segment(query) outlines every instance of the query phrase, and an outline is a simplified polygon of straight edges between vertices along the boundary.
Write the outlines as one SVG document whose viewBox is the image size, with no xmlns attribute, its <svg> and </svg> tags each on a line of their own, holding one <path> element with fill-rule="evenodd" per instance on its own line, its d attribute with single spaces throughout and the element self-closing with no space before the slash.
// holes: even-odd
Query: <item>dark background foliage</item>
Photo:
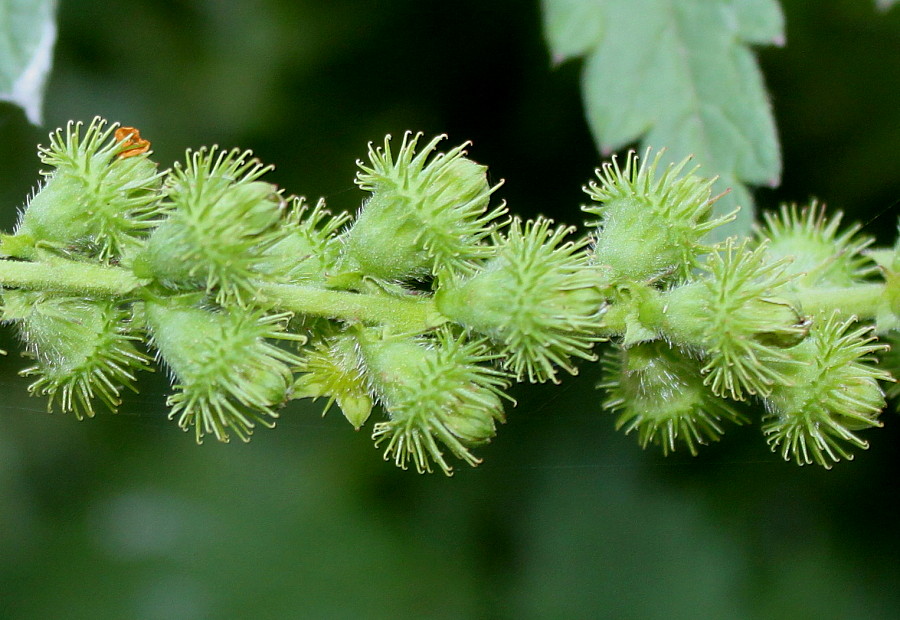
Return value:
<svg viewBox="0 0 900 620">
<path fill-rule="evenodd" d="M 492 445 L 479 451 L 486 463 L 448 479 L 397 470 L 336 413 L 321 419 L 319 405 L 296 404 L 286 409 L 276 431 L 259 431 L 249 445 L 197 445 L 165 418 L 165 373 L 144 377 L 142 395 L 130 398 L 122 413 L 79 423 L 72 416 L 48 415 L 14 372 L 25 365 L 7 328 L 0 337 L 10 354 L 2 364 L 0 425 L 0 617 L 5 618 L 571 618 L 900 618 L 897 510 L 897 413 L 884 413 L 885 428 L 867 433 L 873 448 L 831 471 L 786 464 L 767 450 L 757 425 L 734 429 L 695 459 L 680 453 L 666 459 L 613 430 L 614 418 L 600 412 L 597 369 L 589 365 L 562 385 L 517 387 L 518 405 Z M 334 210 L 355 210 L 362 197 L 351 181 L 367 141 L 412 129 L 474 142 L 470 153 L 506 183 L 499 192 L 514 212 L 578 223 L 581 188 L 600 161 L 581 115 L 577 62 L 552 69 L 541 35 L 536 2 L 431 2 L 156 0 L 62 0 L 56 64 L 48 90 L 45 127 L 29 127 L 18 109 L 0 106 L 0 219 L 7 230 L 38 175 L 35 147 L 54 126 L 98 115 L 140 128 L 166 167 L 199 145 L 243 146 L 278 166 L 272 178 L 292 193 L 325 198 Z M 890 243 L 896 230 L 900 136 L 900 8 L 884 15 L 860 0 L 809 3 L 788 0 L 786 48 L 760 51 L 783 143 L 785 171 L 782 187 L 757 192 L 762 207 L 816 197 L 866 223 L 866 231 Z"/>
</svg>

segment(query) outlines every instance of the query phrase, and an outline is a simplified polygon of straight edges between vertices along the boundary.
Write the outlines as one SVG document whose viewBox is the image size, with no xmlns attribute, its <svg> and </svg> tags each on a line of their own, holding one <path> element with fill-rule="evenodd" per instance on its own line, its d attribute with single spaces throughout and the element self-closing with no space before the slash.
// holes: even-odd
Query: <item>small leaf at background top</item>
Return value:
<svg viewBox="0 0 900 620">
<path fill-rule="evenodd" d="M 30 122 L 40 125 L 44 87 L 52 62 L 52 55 L 56 34 L 55 16 L 56 0 L 0 0 L 0 100 L 9 101 L 23 108 Z"/>
<path fill-rule="evenodd" d="M 601 39 L 603 27 L 602 16 L 594 3 L 577 0 L 544 0 L 544 29 L 553 57 L 553 62 L 557 64 L 574 57 L 585 55 L 598 45 Z"/>
<path fill-rule="evenodd" d="M 704 176 L 718 176 L 717 193 L 729 188 L 731 192 L 717 203 L 715 214 L 720 215 L 740 205 L 744 208 L 735 223 L 716 230 L 722 235 L 748 233 L 753 216 L 752 197 L 744 184 L 778 185 L 781 171 L 780 149 L 762 77 L 748 44 L 784 44 L 783 16 L 776 0 L 543 0 L 545 31 L 555 62 L 579 55 L 586 56 L 582 86 L 587 118 L 599 148 L 604 155 L 640 139 L 645 146 L 668 149 L 668 159 L 675 162 L 692 153 Z"/>
</svg>

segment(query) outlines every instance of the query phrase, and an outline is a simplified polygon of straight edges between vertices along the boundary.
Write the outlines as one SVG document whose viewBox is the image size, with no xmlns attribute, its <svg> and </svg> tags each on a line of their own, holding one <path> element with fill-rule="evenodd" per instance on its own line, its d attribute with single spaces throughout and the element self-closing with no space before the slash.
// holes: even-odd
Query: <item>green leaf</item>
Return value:
<svg viewBox="0 0 900 620">
<path fill-rule="evenodd" d="M 56 0 L 0 0 L 0 100 L 9 101 L 23 108 L 29 121 L 40 125 L 43 96 L 46 81 L 52 62 L 52 54 L 56 36 L 55 14 Z"/>
<path fill-rule="evenodd" d="M 720 176 L 715 193 L 731 188 L 730 193 L 716 204 L 715 215 L 723 215 L 738 205 L 745 207 L 735 222 L 716 231 L 720 235 L 749 233 L 752 216 L 752 198 L 745 184 L 777 185 L 781 172 L 780 149 L 762 78 L 749 44 L 783 44 L 783 16 L 776 0 L 544 0 L 545 27 L 554 58 L 564 59 L 582 52 L 586 57 L 582 87 L 587 117 L 599 149 L 606 154 L 639 140 L 646 146 L 668 149 L 667 156 L 673 162 L 692 154 L 705 176 Z M 597 34 L 593 45 L 587 32 Z"/>
<path fill-rule="evenodd" d="M 553 55 L 553 62 L 558 64 L 570 58 L 585 55 L 598 44 L 602 36 L 603 24 L 595 3 L 587 2 L 583 0 L 544 0 L 543 5 L 544 29 L 546 38 Z"/>
<path fill-rule="evenodd" d="M 881 10 L 886 11 L 893 7 L 893 5 L 899 0 L 876 0 L 877 7 Z"/>
</svg>

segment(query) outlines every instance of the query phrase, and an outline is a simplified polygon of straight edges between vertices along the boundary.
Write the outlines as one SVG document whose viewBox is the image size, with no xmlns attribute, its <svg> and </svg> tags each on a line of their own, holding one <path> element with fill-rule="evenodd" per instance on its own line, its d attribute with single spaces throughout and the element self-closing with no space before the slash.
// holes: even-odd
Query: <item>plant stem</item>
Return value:
<svg viewBox="0 0 900 620">
<path fill-rule="evenodd" d="M 259 294 L 278 308 L 302 314 L 363 323 L 385 325 L 398 333 L 420 333 L 430 330 L 447 320 L 438 312 L 431 298 L 421 297 L 402 298 L 388 295 L 361 294 L 301 285 L 268 283 L 260 281 L 256 284 Z M 47 262 L 31 262 L 0 259 L 0 287 L 66 292 L 78 295 L 92 295 L 115 298 L 128 296 L 145 284 L 126 268 L 94 265 L 61 259 Z"/>
<path fill-rule="evenodd" d="M 259 292 L 272 301 L 278 308 L 303 314 L 363 323 L 387 325 L 396 333 L 422 333 L 440 325 L 448 320 L 438 312 L 432 299 L 428 297 L 403 298 L 386 295 L 377 295 L 325 289 L 309 286 L 259 282 Z"/>
<path fill-rule="evenodd" d="M 883 283 L 867 283 L 843 287 L 819 288 L 809 288 L 798 291 L 793 295 L 794 306 L 804 315 L 829 314 L 836 310 L 846 315 L 854 315 L 859 319 L 864 321 L 876 319 L 883 303 L 887 285 Z M 668 304 L 671 294 L 652 295 L 636 287 L 628 292 L 632 297 L 611 305 L 604 316 L 606 330 L 605 335 L 624 335 L 628 329 L 632 329 L 632 336 L 639 337 L 646 331 L 645 336 L 664 330 L 664 325 L 673 321 Z M 689 312 L 689 316 L 679 318 L 690 324 L 691 317 Z M 683 292 L 684 288 L 676 291 Z"/>
<path fill-rule="evenodd" d="M 870 283 L 856 285 L 848 287 L 811 289 L 805 289 L 798 293 L 799 306 L 803 313 L 814 314 L 838 310 L 846 314 L 852 314 L 863 320 L 870 320 L 875 318 L 881 301 L 885 291 L 885 283 Z"/>
<path fill-rule="evenodd" d="M 0 286 L 9 288 L 18 287 L 35 290 L 58 291 L 109 297 L 123 297 L 142 286 L 142 282 L 128 270 L 121 268 L 87 264 L 66 260 L 47 262 L 31 262 L 8 260 L 0 260 Z"/>
</svg>

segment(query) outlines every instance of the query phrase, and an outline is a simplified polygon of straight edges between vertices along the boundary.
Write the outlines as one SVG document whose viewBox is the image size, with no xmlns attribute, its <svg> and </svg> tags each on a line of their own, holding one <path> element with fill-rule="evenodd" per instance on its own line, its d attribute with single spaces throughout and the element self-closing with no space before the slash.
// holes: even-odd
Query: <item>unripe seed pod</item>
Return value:
<svg viewBox="0 0 900 620">
<path fill-rule="evenodd" d="M 584 211 L 596 215 L 598 219 L 588 225 L 596 225 L 594 260 L 613 282 L 654 280 L 674 276 L 687 279 L 701 256 L 712 249 L 701 241 L 713 229 L 734 219 L 734 213 L 717 218 L 710 217 L 716 197 L 711 197 L 711 188 L 715 180 L 698 177 L 693 169 L 682 174 L 691 158 L 659 170 L 663 155 L 662 150 L 651 160 L 649 148 L 641 163 L 633 152 L 627 155 L 624 169 L 616 159 L 596 171 L 598 179 L 584 189 L 595 203 L 583 207 Z"/>
<path fill-rule="evenodd" d="M 61 131 L 51 134 L 51 146 L 40 150 L 40 156 L 44 163 L 54 167 L 25 209 L 14 236 L 25 242 L 4 244 L 4 251 L 23 258 L 31 258 L 36 243 L 65 252 L 77 252 L 102 259 L 121 259 L 141 245 L 144 237 L 156 224 L 160 211 L 161 175 L 145 150 L 128 157 L 123 157 L 129 146 L 111 136 L 117 125 L 106 127 L 103 121 L 96 118 L 82 134 L 80 123 L 68 125 L 64 138 Z"/>
<path fill-rule="evenodd" d="M 599 337 L 604 299 L 600 273 L 590 266 L 581 250 L 587 241 L 572 242 L 563 240 L 572 230 L 564 227 L 550 228 L 552 221 L 540 218 L 523 226 L 518 218 L 513 220 L 507 237 L 499 241 L 495 256 L 480 270 L 469 278 L 457 278 L 444 283 L 435 295 L 435 303 L 441 313 L 469 329 L 483 334 L 502 347 L 505 358 L 503 364 L 518 378 L 527 377 L 531 382 L 557 381 L 557 367 L 576 374 L 570 358 L 595 359 L 590 350 Z"/>
<path fill-rule="evenodd" d="M 335 265 L 341 247 L 335 234 L 351 217 L 346 214 L 331 215 L 324 207 L 324 202 L 320 200 L 313 209 L 309 209 L 302 198 L 294 198 L 281 225 L 284 234 L 279 240 L 263 250 L 254 268 L 262 274 L 292 283 L 312 283 L 325 284 L 327 271 Z"/>
<path fill-rule="evenodd" d="M 33 375 L 39 378 L 28 388 L 31 393 L 49 396 L 48 408 L 58 401 L 63 412 L 73 411 L 78 418 L 94 416 L 93 401 L 98 398 L 113 412 L 120 404 L 119 393 L 123 386 L 134 390 L 134 370 L 148 370 L 149 358 L 135 348 L 134 343 L 141 338 L 133 334 L 126 313 L 113 302 L 31 291 L 5 290 L 3 294 L 3 319 L 16 321 L 29 355 L 36 359 L 36 365 L 23 371 L 22 375 Z"/>
<path fill-rule="evenodd" d="M 786 381 L 781 363 L 790 359 L 789 351 L 806 337 L 809 327 L 809 319 L 799 314 L 788 300 L 778 295 L 779 289 L 791 278 L 783 273 L 783 262 L 769 263 L 766 258 L 764 245 L 751 251 L 746 241 L 736 248 L 730 239 L 721 251 L 711 254 L 704 268 L 708 273 L 696 281 L 674 289 L 664 295 L 661 324 L 666 337 L 678 345 L 697 352 L 705 361 L 706 382 L 715 394 L 743 401 L 745 394 L 766 396 L 773 386 Z"/>
<path fill-rule="evenodd" d="M 782 206 L 778 213 L 764 212 L 765 227 L 757 229 L 756 238 L 766 244 L 766 252 L 771 261 L 790 259 L 785 271 L 796 276 L 791 283 L 791 288 L 800 289 L 816 286 L 846 287 L 863 281 L 877 270 L 873 260 L 862 252 L 874 241 L 871 237 L 863 237 L 858 234 L 861 227 L 858 223 L 839 232 L 842 216 L 840 212 L 826 219 L 824 206 L 813 201 L 807 208 L 799 209 L 796 205 Z"/>
<path fill-rule="evenodd" d="M 494 189 L 488 184 L 485 167 L 465 158 L 465 145 L 431 156 L 441 137 L 432 141 L 416 155 L 415 148 L 420 135 L 412 137 L 407 133 L 395 161 L 387 139 L 383 148 L 369 148 L 370 165 L 362 164 L 357 183 L 373 194 L 363 206 L 353 226 L 342 238 L 344 245 L 337 275 L 354 273 L 387 281 L 418 278 L 446 270 L 465 272 L 471 270 L 473 261 L 486 256 L 490 249 L 481 242 L 494 230 L 493 221 L 506 211 L 504 207 L 488 211 L 489 198 Z"/>
<path fill-rule="evenodd" d="M 414 212 L 415 206 L 408 197 L 380 193 L 374 195 L 364 203 L 351 229 L 343 239 L 344 246 L 339 270 L 359 273 L 388 280 L 422 277 L 429 273 L 431 264 L 427 251 L 419 240 L 422 230 L 421 221 Z"/>
<path fill-rule="evenodd" d="M 900 400 L 896 400 L 900 395 L 900 367 L 900 331 L 891 331 L 884 338 L 888 347 L 881 359 L 882 365 L 891 375 L 893 380 L 891 384 L 887 389 L 886 394 L 889 399 L 895 399 L 896 405 L 895 410 L 900 410 Z"/>
<path fill-rule="evenodd" d="M 249 310 L 211 311 L 195 305 L 196 295 L 147 302 L 145 312 L 153 344 L 174 374 L 176 393 L 167 401 L 172 407 L 170 418 L 179 417 L 179 425 L 186 430 L 193 425 L 198 443 L 207 434 L 212 433 L 221 441 L 228 441 L 230 431 L 246 442 L 256 423 L 271 427 L 277 415 L 275 408 L 285 403 L 290 397 L 293 384 L 292 367 L 301 361 L 296 355 L 274 345 L 269 340 L 304 340 L 283 330 L 288 315 L 267 315 Z"/>
<path fill-rule="evenodd" d="M 484 416 L 482 407 L 462 406 L 457 409 L 449 412 L 444 421 L 448 431 L 466 445 L 474 447 L 488 444 L 496 434 L 496 416 Z M 502 412 L 502 404 L 498 396 L 490 393 L 487 398 L 494 401 L 493 408 Z"/>
<path fill-rule="evenodd" d="M 454 455 L 473 466 L 481 462 L 469 452 L 470 447 L 487 443 L 495 434 L 495 421 L 504 419 L 500 396 L 507 383 L 505 374 L 481 364 L 491 359 L 481 342 L 465 342 L 442 329 L 434 342 L 381 336 L 371 329 L 359 332 L 360 350 L 373 389 L 390 417 L 389 421 L 376 424 L 373 433 L 377 445 L 387 440 L 385 459 L 392 457 L 397 466 L 405 468 L 410 459 L 419 472 L 431 471 L 430 461 L 437 463 L 446 474 L 451 475 L 452 469 L 446 461 L 438 441 L 448 448 Z"/>
<path fill-rule="evenodd" d="M 239 254 L 253 237 L 265 232 L 277 223 L 282 213 L 275 186 L 260 181 L 235 186 L 222 193 L 216 201 L 202 207 L 202 214 L 182 214 L 176 211 L 156 229 L 150 239 L 143 258 L 147 267 L 156 279 L 174 288 L 191 288 L 204 287 L 211 279 L 218 283 L 233 277 L 237 279 L 247 276 L 241 269 L 248 258 Z M 231 256 L 236 256 L 236 265 L 231 265 Z"/>
<path fill-rule="evenodd" d="M 699 364 L 664 342 L 655 341 L 636 345 L 627 349 L 616 348 L 607 352 L 603 359 L 604 381 L 598 386 L 606 390 L 607 396 L 603 404 L 604 408 L 619 413 L 616 429 L 624 428 L 627 434 L 637 429 L 639 443 L 644 449 L 650 444 L 661 445 L 664 454 L 674 451 L 679 443 L 683 443 L 693 455 L 697 454 L 697 446 L 718 440 L 723 433 L 722 420 L 741 423 L 745 420 L 726 400 L 712 394 L 704 383 Z"/>
<path fill-rule="evenodd" d="M 285 205 L 275 185 L 255 180 L 268 170 L 245 152 L 232 151 L 224 153 L 213 150 L 190 153 L 186 167 L 176 169 L 170 182 L 169 197 L 171 201 L 169 217 L 156 229 L 148 241 L 146 250 L 135 261 L 135 272 L 140 277 L 150 277 L 175 290 L 195 290 L 199 288 L 216 295 L 216 300 L 223 304 L 234 298 L 242 300 L 255 293 L 250 280 L 260 275 L 258 268 L 266 251 L 289 233 L 279 225 L 285 213 Z"/>
<path fill-rule="evenodd" d="M 786 460 L 792 459 L 799 464 L 817 463 L 827 468 L 841 459 L 852 459 L 851 447 L 867 448 L 868 444 L 854 432 L 881 425 L 877 418 L 885 405 L 884 394 L 877 381 L 891 381 L 891 374 L 872 365 L 871 354 L 886 347 L 875 343 L 871 327 L 862 327 L 850 331 L 854 318 L 842 320 L 836 312 L 830 318 L 816 317 L 808 339 L 793 349 L 791 362 L 784 364 L 784 374 L 788 380 L 774 386 L 764 402 L 769 413 L 762 428 L 773 451 L 779 451 Z"/>
</svg>

